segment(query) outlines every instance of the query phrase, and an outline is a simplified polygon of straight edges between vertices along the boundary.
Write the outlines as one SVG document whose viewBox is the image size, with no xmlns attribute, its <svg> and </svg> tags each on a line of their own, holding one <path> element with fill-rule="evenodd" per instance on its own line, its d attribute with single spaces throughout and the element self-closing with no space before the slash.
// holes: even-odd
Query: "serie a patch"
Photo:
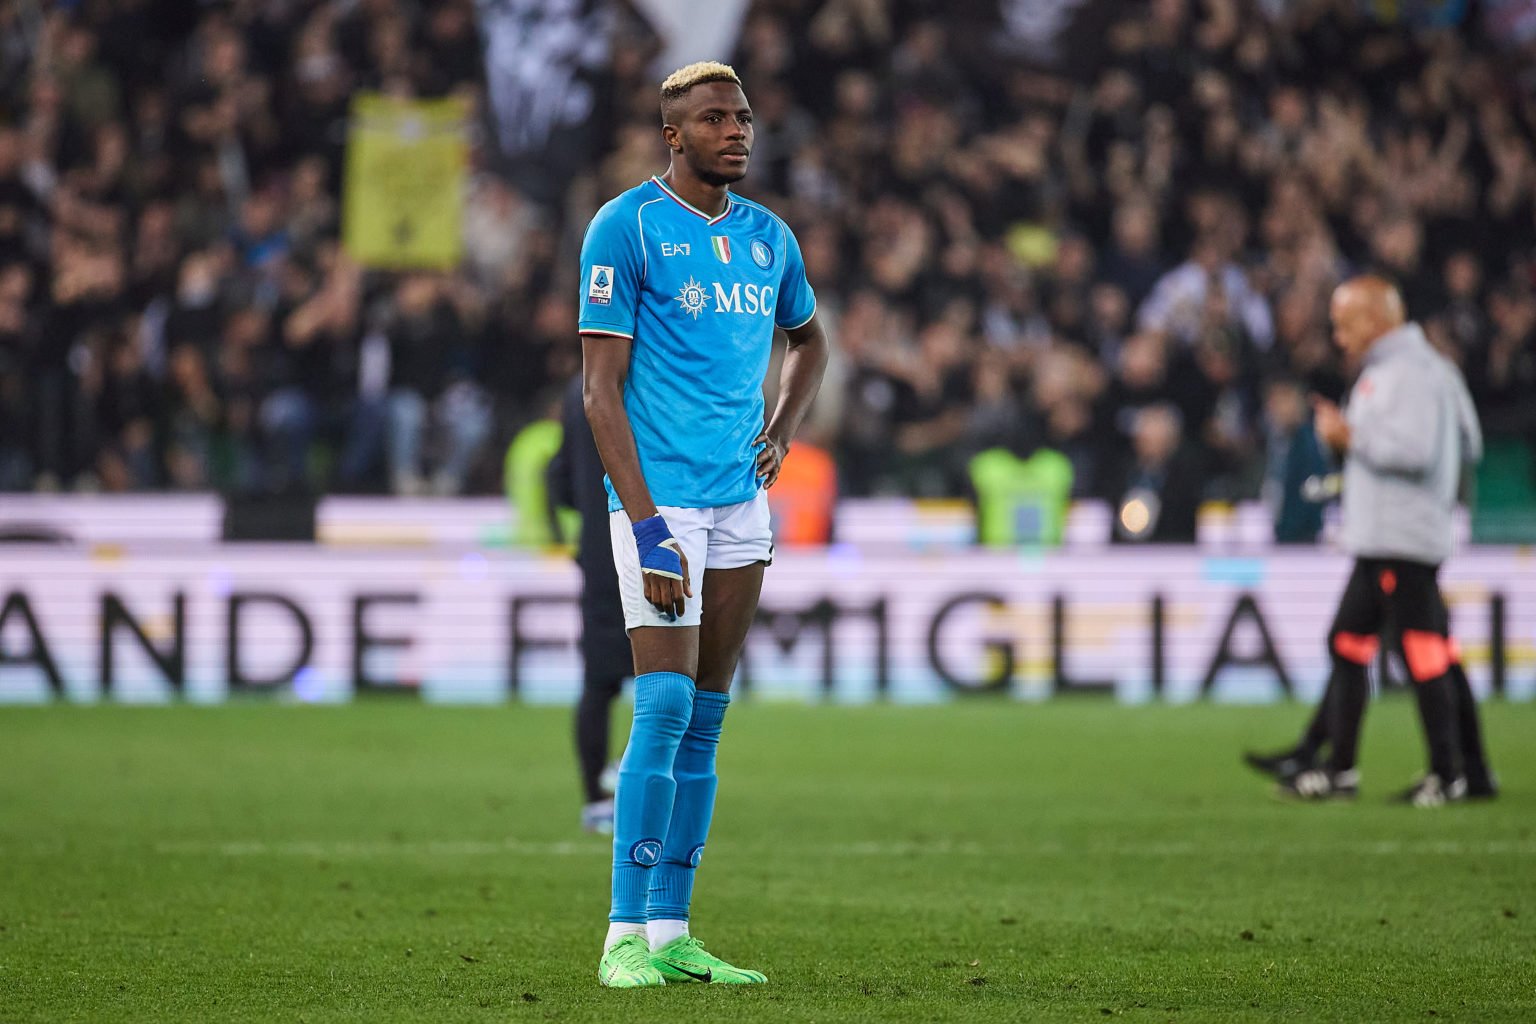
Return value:
<svg viewBox="0 0 1536 1024">
<path fill-rule="evenodd" d="M 589 304 L 598 305 L 609 305 L 612 299 L 614 276 L 614 268 L 610 266 L 594 265 L 591 269 L 587 299 Z"/>
</svg>

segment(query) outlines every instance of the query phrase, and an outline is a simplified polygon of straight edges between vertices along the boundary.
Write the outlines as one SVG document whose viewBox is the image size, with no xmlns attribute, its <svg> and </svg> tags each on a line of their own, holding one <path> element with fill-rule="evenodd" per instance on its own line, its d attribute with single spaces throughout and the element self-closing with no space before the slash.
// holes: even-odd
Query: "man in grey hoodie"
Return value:
<svg viewBox="0 0 1536 1024">
<path fill-rule="evenodd" d="M 1331 752 L 1327 764 L 1281 779 L 1282 792 L 1308 800 L 1353 795 L 1357 789 L 1356 753 L 1368 690 L 1367 670 L 1389 621 L 1412 681 L 1429 752 L 1429 772 L 1402 796 L 1415 806 L 1435 806 L 1467 795 L 1469 769 L 1479 790 L 1493 788 L 1478 750 L 1477 764 L 1464 764 L 1457 717 L 1477 715 L 1468 688 L 1453 683 L 1454 650 L 1448 634 L 1449 617 L 1436 580 L 1439 567 L 1452 550 L 1452 519 L 1463 466 L 1481 458 L 1481 436 L 1473 406 L 1457 370 L 1434 350 L 1417 324 L 1406 321 L 1402 299 L 1396 288 L 1380 277 L 1364 276 L 1348 280 L 1335 291 L 1331 306 L 1335 340 L 1360 371 L 1345 412 L 1326 400 L 1315 400 L 1317 434 L 1344 462 L 1342 546 L 1357 559 L 1328 636 L 1332 666 L 1327 707 Z"/>
</svg>

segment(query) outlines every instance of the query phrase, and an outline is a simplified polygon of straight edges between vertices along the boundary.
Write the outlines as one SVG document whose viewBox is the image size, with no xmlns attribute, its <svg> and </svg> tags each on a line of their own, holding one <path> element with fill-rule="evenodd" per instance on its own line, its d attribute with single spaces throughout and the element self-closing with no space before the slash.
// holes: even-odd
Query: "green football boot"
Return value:
<svg viewBox="0 0 1536 1024">
<path fill-rule="evenodd" d="M 619 939 L 604 952 L 599 965 L 598 976 L 603 986 L 620 988 L 658 986 L 666 983 L 662 971 L 652 964 L 647 940 L 643 934 L 632 934 Z"/>
<path fill-rule="evenodd" d="M 704 949 L 699 939 L 689 935 L 683 935 L 650 954 L 650 962 L 668 982 L 696 982 L 720 984 L 753 984 L 767 982 L 766 977 L 761 972 L 736 967 L 720 959 Z"/>
</svg>

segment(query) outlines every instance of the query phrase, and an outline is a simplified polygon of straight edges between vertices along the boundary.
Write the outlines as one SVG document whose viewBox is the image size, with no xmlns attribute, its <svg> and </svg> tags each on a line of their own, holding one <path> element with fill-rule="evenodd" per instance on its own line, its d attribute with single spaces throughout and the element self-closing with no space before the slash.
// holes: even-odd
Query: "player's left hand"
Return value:
<svg viewBox="0 0 1536 1024">
<path fill-rule="evenodd" d="M 781 470 L 783 461 L 787 453 L 787 444 L 776 440 L 765 430 L 755 439 L 754 444 L 760 446 L 756 459 L 757 476 L 765 488 L 772 488 Z"/>
</svg>

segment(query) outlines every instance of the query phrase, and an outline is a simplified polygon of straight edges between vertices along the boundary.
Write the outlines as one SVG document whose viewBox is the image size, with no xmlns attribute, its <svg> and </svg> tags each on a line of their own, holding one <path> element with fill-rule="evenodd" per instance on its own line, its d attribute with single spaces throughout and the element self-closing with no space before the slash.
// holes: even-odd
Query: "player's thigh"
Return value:
<svg viewBox="0 0 1536 1024">
<path fill-rule="evenodd" d="M 1384 608 L 1378 576 L 1379 566 L 1373 560 L 1358 559 L 1347 581 L 1329 630 L 1328 643 L 1331 655 L 1355 664 L 1366 665 L 1370 663 L 1379 647 L 1378 636 L 1384 625 Z"/>
<path fill-rule="evenodd" d="M 644 597 L 644 578 L 639 565 L 638 554 L 627 515 L 621 511 L 610 514 L 610 534 L 624 622 L 632 649 L 635 674 L 675 672 L 695 678 L 698 666 L 699 630 L 702 602 L 707 593 L 702 566 L 706 563 L 709 527 L 714 511 L 666 507 L 660 511 L 688 561 L 693 596 L 685 599 L 683 615 L 671 616 L 659 610 Z"/>
<path fill-rule="evenodd" d="M 1412 678 L 1419 683 L 1434 679 L 1448 671 L 1453 660 L 1448 639 L 1448 614 L 1439 588 L 1437 566 L 1403 561 L 1393 563 L 1384 571 L 1390 573 L 1391 587 L 1384 590 L 1392 618 L 1397 626 L 1401 654 Z"/>
<path fill-rule="evenodd" d="M 1384 608 L 1379 578 L 1380 565 L 1372 560 L 1358 559 L 1341 595 L 1329 631 L 1331 635 L 1344 634 L 1373 636 L 1381 630 L 1384 619 Z"/>
<path fill-rule="evenodd" d="M 684 600 L 682 615 L 662 611 L 645 598 L 645 577 L 640 566 L 638 550 L 627 514 L 621 510 L 610 513 L 610 540 L 625 628 L 631 631 L 640 627 L 695 627 L 699 624 L 702 580 L 714 510 L 665 507 L 659 510 L 686 560 L 686 574 L 692 586 L 693 596 Z"/>
<path fill-rule="evenodd" d="M 1447 633 L 1448 615 L 1438 583 L 1437 566 L 1404 561 L 1394 561 L 1382 569 L 1383 591 L 1391 616 L 1399 630 L 1433 631 L 1443 634 Z"/>
<path fill-rule="evenodd" d="M 746 636 L 756 616 L 766 562 L 759 562 L 736 568 L 707 570 L 706 600 L 699 633 L 698 672 L 696 679 L 699 689 L 720 692 L 728 691 L 738 663 Z"/>
<path fill-rule="evenodd" d="M 723 692 L 729 689 L 746 637 L 756 616 L 765 566 L 773 560 L 773 546 L 769 510 L 765 493 L 759 492 L 752 500 L 718 510 L 709 538 L 704 603 L 702 607 L 698 684 L 701 689 Z"/>
<path fill-rule="evenodd" d="M 701 631 L 699 626 L 662 625 L 658 626 L 641 626 L 628 630 L 636 676 L 656 672 L 674 672 L 696 680 L 699 668 Z"/>
</svg>

